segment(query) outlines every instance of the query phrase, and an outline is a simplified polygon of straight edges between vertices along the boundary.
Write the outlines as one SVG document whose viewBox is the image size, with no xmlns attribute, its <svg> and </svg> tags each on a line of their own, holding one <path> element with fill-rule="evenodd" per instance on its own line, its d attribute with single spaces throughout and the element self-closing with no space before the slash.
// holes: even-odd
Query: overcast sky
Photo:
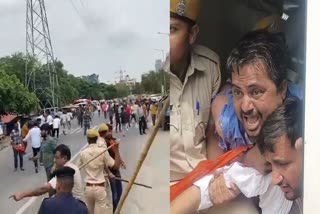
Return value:
<svg viewBox="0 0 320 214">
<path fill-rule="evenodd" d="M 154 70 L 155 60 L 162 57 L 162 53 L 153 49 L 164 49 L 167 53 L 169 49 L 169 37 L 157 32 L 169 33 L 169 0 L 139 0 L 137 1 L 127 0 L 46 0 L 46 7 L 54 54 L 60 60 L 64 63 L 65 69 L 76 76 L 87 75 L 94 73 L 99 74 L 101 82 L 111 81 L 113 84 L 119 74 L 114 73 L 120 70 L 120 65 L 131 78 L 136 78 L 140 81 L 141 74 L 150 70 Z M 0 12 L 1 16 L 0 21 L 1 30 L 0 35 L 0 57 L 13 54 L 16 51 L 25 52 L 25 27 L 26 0 L 0 0 Z"/>
</svg>

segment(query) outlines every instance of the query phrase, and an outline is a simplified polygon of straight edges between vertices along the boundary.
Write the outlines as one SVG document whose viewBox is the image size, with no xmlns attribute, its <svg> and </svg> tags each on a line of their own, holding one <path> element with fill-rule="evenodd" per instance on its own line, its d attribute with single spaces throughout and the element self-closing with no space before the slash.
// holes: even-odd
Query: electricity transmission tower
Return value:
<svg viewBox="0 0 320 214">
<path fill-rule="evenodd" d="M 59 100 L 57 94 L 58 86 L 58 81 L 54 63 L 55 62 L 47 17 L 44 0 L 26 0 L 26 55 L 25 78 L 25 83 L 26 87 L 31 89 L 39 97 L 45 97 L 45 101 L 42 103 L 43 107 L 47 106 L 54 107 L 58 106 Z M 39 81 L 37 81 L 37 74 L 39 71 L 34 70 L 34 67 L 29 66 L 33 59 L 37 59 L 43 65 L 42 69 L 48 74 L 48 79 L 45 80 L 49 82 L 39 84 Z"/>
<path fill-rule="evenodd" d="M 126 72 L 126 71 L 121 69 L 121 68 L 120 66 L 120 70 L 115 72 L 115 74 L 119 73 L 119 76 L 116 77 L 116 79 L 119 79 L 119 83 L 123 83 L 121 82 L 125 81 L 124 75 Z"/>
</svg>

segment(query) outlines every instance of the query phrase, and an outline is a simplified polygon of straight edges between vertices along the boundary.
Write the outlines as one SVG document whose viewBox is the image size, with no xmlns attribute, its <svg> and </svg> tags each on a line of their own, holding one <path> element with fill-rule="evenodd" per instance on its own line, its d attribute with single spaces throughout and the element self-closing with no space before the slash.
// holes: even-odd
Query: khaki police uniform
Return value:
<svg viewBox="0 0 320 214">
<path fill-rule="evenodd" d="M 170 76 L 170 172 L 170 184 L 172 185 L 184 177 L 202 160 L 207 159 L 206 148 L 206 129 L 208 124 L 215 124 L 211 118 L 211 99 L 219 90 L 221 83 L 220 63 L 218 55 L 211 50 L 203 46 L 198 45 L 194 45 L 191 50 L 191 58 L 189 66 L 183 84 L 176 75 L 171 72 L 169 62 L 166 62 L 164 69 Z M 196 22 L 197 17 L 199 13 L 200 0 L 170 0 L 170 12 Z M 230 202 L 225 206 L 214 207 L 210 209 L 200 212 L 203 213 L 227 213 L 248 214 L 257 213 L 255 207 L 245 199 L 240 198 Z"/>
<path fill-rule="evenodd" d="M 206 159 L 205 131 L 209 121 L 210 115 L 211 97 L 218 92 L 221 83 L 219 59 L 218 55 L 209 49 L 203 46 L 195 45 L 191 51 L 191 60 L 186 75 L 184 83 L 182 83 L 178 77 L 169 71 L 170 79 L 170 100 L 171 104 L 170 121 L 170 180 L 173 182 L 181 179 L 188 173 L 202 160 Z M 199 112 L 197 108 L 197 102 L 199 107 Z"/>
<path fill-rule="evenodd" d="M 112 198 L 111 191 L 106 191 L 106 188 L 110 188 L 109 184 L 106 180 L 104 174 L 104 169 L 108 167 L 112 167 L 114 165 L 114 161 L 107 151 L 105 153 L 89 163 L 84 167 L 86 188 L 85 189 L 85 196 L 87 204 L 90 214 L 112 214 L 113 212 Z M 96 144 L 89 144 L 89 146 L 81 152 L 78 165 L 81 165 L 91 160 L 105 150 L 105 147 L 100 147 Z M 98 137 L 99 135 L 97 131 L 91 129 L 87 131 L 87 135 L 89 138 Z"/>
<path fill-rule="evenodd" d="M 113 204 L 112 199 L 112 192 L 110 187 L 110 183 L 109 179 L 106 179 L 106 185 L 105 185 L 107 193 L 107 203 L 109 204 Z M 107 149 L 107 144 L 104 138 L 100 136 L 99 135 L 97 142 L 98 147 L 103 147 L 101 148 Z M 109 130 L 108 126 L 104 123 L 103 123 L 99 125 L 98 132 L 100 132 L 109 131 Z M 107 169 L 109 172 L 106 172 L 106 170 L 104 170 L 104 177 L 107 178 L 107 176 L 110 172 L 109 169 Z M 106 153 L 108 153 L 110 155 L 109 151 L 106 151 Z M 111 155 L 110 157 L 112 158 Z"/>
</svg>

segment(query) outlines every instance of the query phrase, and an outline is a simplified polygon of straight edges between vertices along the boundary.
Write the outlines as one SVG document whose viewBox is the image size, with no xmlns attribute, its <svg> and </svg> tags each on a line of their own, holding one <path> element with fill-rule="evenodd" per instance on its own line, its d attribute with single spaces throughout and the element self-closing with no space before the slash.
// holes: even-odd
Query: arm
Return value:
<svg viewBox="0 0 320 214">
<path fill-rule="evenodd" d="M 23 140 L 24 142 L 28 142 L 30 139 L 30 130 L 27 135 Z"/>
<path fill-rule="evenodd" d="M 36 188 L 32 190 L 30 190 L 18 192 L 13 193 L 10 197 L 14 198 L 15 201 L 19 201 L 24 198 L 27 197 L 39 196 L 49 192 L 52 188 L 50 184 L 48 183 L 43 186 Z"/>
<path fill-rule="evenodd" d="M 236 198 L 240 193 L 240 191 L 235 184 L 231 183 L 230 182 L 231 188 L 227 188 L 223 173 L 221 173 L 216 176 L 215 177 L 213 181 L 209 184 L 209 193 L 210 199 L 213 205 L 220 205 L 230 201 Z"/>
<path fill-rule="evenodd" d="M 207 137 L 206 142 L 207 155 L 207 159 L 209 159 L 209 160 L 217 157 L 223 154 L 224 152 L 219 146 L 218 136 L 216 132 L 215 133 L 215 128 L 214 124 L 210 124 L 210 122 L 207 127 L 206 134 Z"/>
<path fill-rule="evenodd" d="M 193 185 L 187 189 L 178 196 L 175 200 L 170 203 L 170 213 L 173 214 L 182 214 L 195 213 L 197 210 L 200 204 L 200 199 L 201 197 L 199 188 Z"/>
<path fill-rule="evenodd" d="M 112 167 L 110 167 L 116 170 L 119 169 L 123 162 L 121 159 L 121 158 L 118 145 L 120 144 L 115 145 L 115 147 L 117 149 L 114 150 L 115 156 L 114 163 Z"/>
<path fill-rule="evenodd" d="M 76 165 L 80 168 L 78 169 L 81 170 L 80 167 L 83 163 L 82 156 L 80 152 L 80 155 L 78 156 L 80 156 L 77 162 L 76 161 Z"/>
</svg>

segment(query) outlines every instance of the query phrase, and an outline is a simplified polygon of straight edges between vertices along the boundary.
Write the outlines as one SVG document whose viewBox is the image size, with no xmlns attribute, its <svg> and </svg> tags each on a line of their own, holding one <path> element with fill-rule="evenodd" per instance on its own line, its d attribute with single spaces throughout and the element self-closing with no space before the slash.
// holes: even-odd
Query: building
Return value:
<svg viewBox="0 0 320 214">
<path fill-rule="evenodd" d="M 95 74 L 91 74 L 91 75 L 86 76 L 87 81 L 92 84 L 98 84 L 99 82 L 99 75 Z"/>
<path fill-rule="evenodd" d="M 155 59 L 155 71 L 158 72 L 161 70 L 162 64 L 162 60 L 161 59 L 157 59 L 156 61 Z"/>
</svg>

